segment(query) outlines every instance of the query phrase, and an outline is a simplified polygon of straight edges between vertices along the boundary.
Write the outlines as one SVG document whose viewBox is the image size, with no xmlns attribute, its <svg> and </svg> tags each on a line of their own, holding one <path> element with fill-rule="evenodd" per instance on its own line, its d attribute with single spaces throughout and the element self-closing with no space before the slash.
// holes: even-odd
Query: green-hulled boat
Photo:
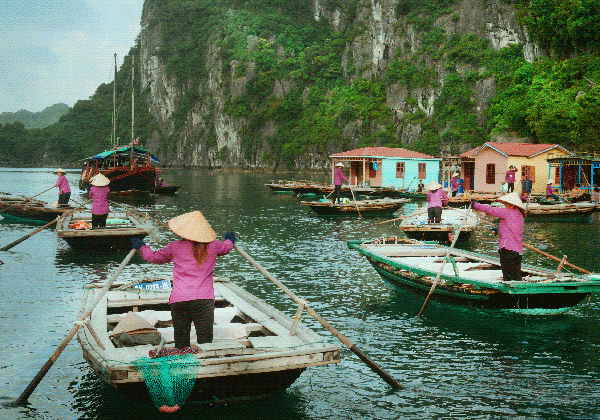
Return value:
<svg viewBox="0 0 600 420">
<path fill-rule="evenodd" d="M 496 310 L 529 315 L 552 315 L 564 313 L 575 306 L 592 293 L 600 292 L 600 274 L 581 275 L 524 265 L 522 269 L 523 281 L 503 282 L 499 259 L 467 251 L 452 249 L 449 254 L 448 259 L 432 297 L 438 300 L 461 305 L 469 305 Z M 386 282 L 398 287 L 407 288 L 425 296 L 428 293 L 446 257 L 448 247 L 431 243 L 420 242 L 396 237 L 388 237 L 365 242 L 357 241 L 348 241 L 348 247 L 364 255 Z"/>
</svg>

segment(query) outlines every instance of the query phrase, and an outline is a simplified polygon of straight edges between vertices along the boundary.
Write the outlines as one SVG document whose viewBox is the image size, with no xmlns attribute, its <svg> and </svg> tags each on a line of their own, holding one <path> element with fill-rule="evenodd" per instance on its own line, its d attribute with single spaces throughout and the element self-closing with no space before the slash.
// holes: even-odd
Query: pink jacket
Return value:
<svg viewBox="0 0 600 420">
<path fill-rule="evenodd" d="M 448 204 L 448 197 L 446 193 L 440 188 L 440 189 L 433 191 L 428 191 L 427 196 L 428 206 L 429 208 L 438 207 L 442 207 Z M 443 205 L 441 204 L 443 200 Z"/>
<path fill-rule="evenodd" d="M 110 190 L 108 186 L 104 186 L 100 187 L 96 186 L 92 186 L 89 191 L 89 198 L 93 200 L 91 212 L 98 215 L 109 214 L 109 208 L 108 199 Z"/>
<path fill-rule="evenodd" d="M 71 192 L 69 183 L 65 175 L 61 175 L 60 177 L 59 175 L 57 182 L 54 186 L 59 188 L 59 194 L 61 194 Z"/>
<path fill-rule="evenodd" d="M 149 246 L 145 245 L 140 248 L 141 255 L 147 261 L 158 264 L 173 262 L 173 288 L 170 296 L 169 303 L 173 303 L 201 299 L 214 299 L 213 274 L 217 256 L 228 254 L 234 248 L 231 240 L 220 241 L 216 240 L 208 244 L 207 255 L 203 264 L 199 266 L 193 254 L 193 242 L 183 239 L 172 242 L 161 250 L 153 251 Z"/>
<path fill-rule="evenodd" d="M 452 177 L 451 180 L 451 186 L 452 191 L 458 191 L 459 188 L 458 177 Z"/>
<path fill-rule="evenodd" d="M 515 176 L 516 170 L 508 170 L 506 173 L 505 178 L 505 182 L 510 183 L 514 183 L 516 178 Z"/>
<path fill-rule="evenodd" d="M 524 219 L 522 214 L 519 209 L 512 209 L 497 207 L 492 207 L 478 203 L 474 203 L 473 208 L 475 209 L 501 219 L 499 225 L 499 249 L 513 250 L 521 254 L 523 253 L 522 238 Z"/>
<path fill-rule="evenodd" d="M 348 182 L 347 178 L 346 178 L 341 169 L 342 168 L 337 167 L 335 168 L 334 177 L 334 185 L 342 185 L 342 179 Z"/>
<path fill-rule="evenodd" d="M 551 184 L 547 184 L 546 189 L 546 196 L 550 196 L 550 195 L 554 194 L 554 192 Z"/>
</svg>

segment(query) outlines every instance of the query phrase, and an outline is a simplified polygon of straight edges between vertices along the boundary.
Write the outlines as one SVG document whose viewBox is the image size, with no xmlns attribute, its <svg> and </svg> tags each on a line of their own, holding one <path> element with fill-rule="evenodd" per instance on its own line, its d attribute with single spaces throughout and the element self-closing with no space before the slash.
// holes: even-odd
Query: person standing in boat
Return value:
<svg viewBox="0 0 600 420">
<path fill-rule="evenodd" d="M 452 176 L 451 181 L 451 193 L 452 197 L 455 197 L 458 192 L 459 186 L 458 178 L 459 174 L 455 172 Z"/>
<path fill-rule="evenodd" d="M 521 265 L 523 250 L 522 234 L 523 232 L 524 218 L 526 215 L 526 208 L 516 192 L 513 192 L 495 199 L 500 203 L 504 204 L 504 208 L 485 205 L 479 203 L 475 200 L 472 201 L 474 210 L 480 211 L 500 219 L 498 230 L 499 238 L 499 247 L 500 261 L 503 277 L 503 281 L 522 281 Z"/>
<path fill-rule="evenodd" d="M 52 172 L 58 175 L 58 179 L 54 187 L 59 187 L 58 203 L 58 207 L 64 207 L 68 206 L 71 194 L 70 185 L 66 177 L 66 172 L 60 168 Z"/>
<path fill-rule="evenodd" d="M 554 193 L 552 185 L 553 184 L 553 180 L 549 179 L 547 182 L 546 191 L 546 198 L 549 199 L 551 198 L 555 200 L 555 201 L 559 201 L 560 199 L 558 195 Z"/>
<path fill-rule="evenodd" d="M 424 188 L 425 188 L 424 184 L 422 180 L 419 180 L 418 186 L 417 188 L 417 192 L 423 192 Z"/>
<path fill-rule="evenodd" d="M 516 178 L 515 173 L 516 175 L 517 169 L 514 165 L 510 165 L 508 170 L 506 173 L 505 177 L 505 181 L 508 185 L 508 189 L 507 192 L 509 193 L 514 192 L 514 186 Z"/>
<path fill-rule="evenodd" d="M 337 204 L 339 199 L 340 202 L 342 197 L 341 195 L 342 185 L 343 181 L 349 182 L 343 173 L 342 168 L 344 167 L 344 163 L 339 162 L 335 166 L 334 181 L 333 204 Z"/>
<path fill-rule="evenodd" d="M 179 349 L 190 348 L 190 335 L 192 322 L 194 323 L 198 344 L 212 342 L 213 336 L 214 306 L 214 299 L 213 270 L 215 266 L 217 257 L 227 254 L 233 249 L 236 239 L 233 232 L 227 232 L 223 241 L 216 240 L 217 235 L 200 211 L 195 211 L 177 216 L 168 222 L 169 228 L 182 239 L 172 242 L 162 249 L 154 251 L 141 240 L 137 238 L 132 240 L 132 247 L 138 249 L 145 260 L 157 264 L 162 264 L 173 262 L 173 285 L 169 300 L 174 329 L 175 347 Z"/>
<path fill-rule="evenodd" d="M 428 206 L 428 223 L 441 223 L 442 207 L 447 206 L 448 202 L 448 196 L 443 190 L 441 185 L 435 181 L 431 181 L 429 185 L 425 188 L 428 190 L 427 196 Z"/>
<path fill-rule="evenodd" d="M 600 203 L 600 189 L 596 186 L 594 186 L 593 189 L 593 193 L 591 194 L 590 201 L 596 203 Z"/>
<path fill-rule="evenodd" d="M 92 201 L 92 228 L 102 227 L 106 227 L 106 222 L 109 211 L 109 206 L 108 202 L 110 190 L 108 186 L 110 181 L 107 177 L 100 173 L 91 178 L 90 182 L 92 186 L 89 191 L 89 197 Z"/>
</svg>

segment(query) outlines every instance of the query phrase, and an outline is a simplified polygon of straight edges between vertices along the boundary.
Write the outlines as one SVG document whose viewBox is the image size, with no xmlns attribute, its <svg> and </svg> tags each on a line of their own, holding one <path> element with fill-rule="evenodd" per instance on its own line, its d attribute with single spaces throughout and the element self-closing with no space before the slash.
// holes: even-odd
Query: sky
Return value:
<svg viewBox="0 0 600 420">
<path fill-rule="evenodd" d="M 125 56 L 134 45 L 140 30 L 141 14 L 144 0 L 0 0 L 0 112 L 14 112 L 23 109 L 33 112 L 38 112 L 56 103 L 65 103 L 72 107 L 79 99 L 89 99 L 101 83 L 111 83 L 114 76 L 114 54 L 117 53 L 117 64 L 121 65 Z"/>
</svg>

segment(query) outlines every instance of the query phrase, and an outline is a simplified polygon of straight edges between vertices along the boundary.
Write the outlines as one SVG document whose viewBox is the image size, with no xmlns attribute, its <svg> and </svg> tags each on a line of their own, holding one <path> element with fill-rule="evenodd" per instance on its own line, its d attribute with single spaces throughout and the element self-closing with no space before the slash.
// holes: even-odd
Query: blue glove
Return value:
<svg viewBox="0 0 600 420">
<path fill-rule="evenodd" d="M 146 244 L 141 240 L 138 238 L 132 238 L 132 248 L 134 248 L 138 250 L 143 246 Z"/>
<path fill-rule="evenodd" d="M 476 200 L 472 200 L 471 203 L 473 205 L 478 204 L 478 201 Z"/>
<path fill-rule="evenodd" d="M 236 238 L 234 234 L 234 232 L 226 232 L 225 237 L 224 235 L 224 240 L 228 240 L 227 239 L 231 240 L 233 244 L 235 244 Z"/>
</svg>

